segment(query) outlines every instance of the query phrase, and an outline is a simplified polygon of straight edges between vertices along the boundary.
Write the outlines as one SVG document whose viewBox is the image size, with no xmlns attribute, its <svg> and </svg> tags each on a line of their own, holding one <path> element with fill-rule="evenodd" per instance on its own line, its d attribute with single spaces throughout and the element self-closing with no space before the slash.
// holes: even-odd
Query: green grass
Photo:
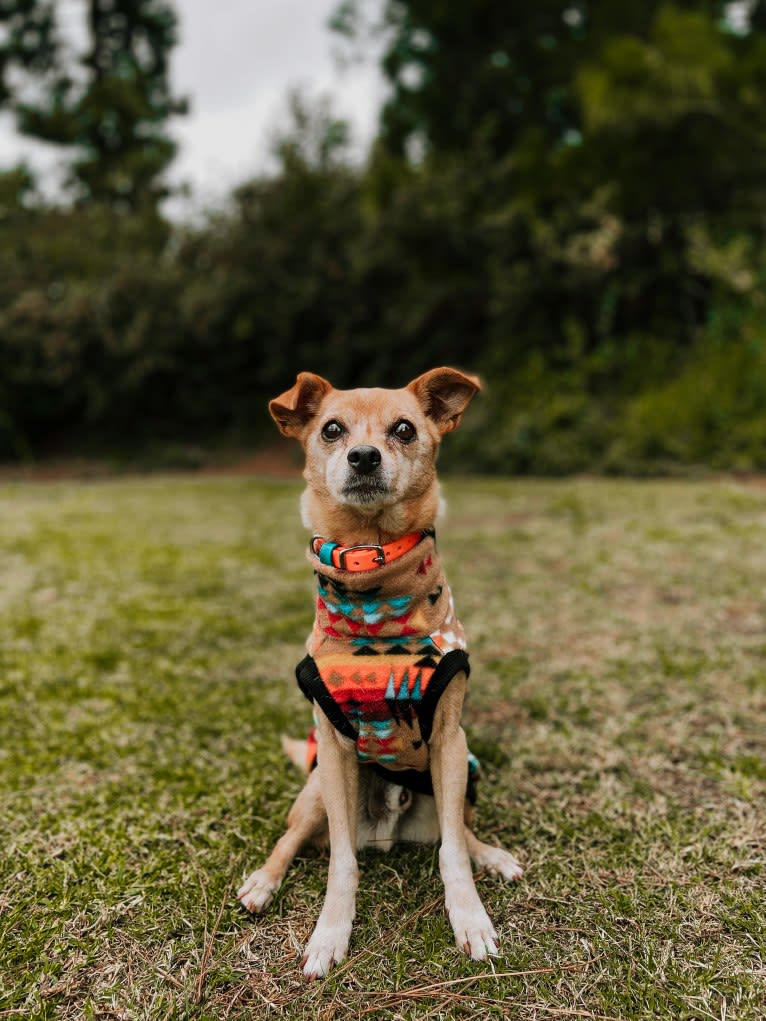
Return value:
<svg viewBox="0 0 766 1021">
<path fill-rule="evenodd" d="M 350 960 L 319 984 L 304 984 L 297 963 L 321 904 L 327 858 L 311 850 L 302 855 L 266 916 L 251 920 L 232 897 L 241 876 L 261 861 L 279 833 L 301 780 L 280 756 L 278 734 L 304 732 L 311 712 L 291 679 L 311 618 L 311 594 L 297 509 L 298 484 L 256 480 L 167 478 L 85 484 L 3 485 L 0 494 L 0 1018 L 28 1019 L 470 1018 L 762 1019 L 766 997 L 766 490 L 712 481 L 693 483 L 454 481 L 446 487 L 450 510 L 439 539 L 463 621 L 471 638 L 473 672 L 465 725 L 484 766 L 477 831 L 514 849 L 528 868 L 523 882 L 510 888 L 480 875 L 478 885 L 502 939 L 502 956 L 493 963 L 471 963 L 456 951 L 442 907 L 435 849 L 409 848 L 365 855 Z"/>
</svg>

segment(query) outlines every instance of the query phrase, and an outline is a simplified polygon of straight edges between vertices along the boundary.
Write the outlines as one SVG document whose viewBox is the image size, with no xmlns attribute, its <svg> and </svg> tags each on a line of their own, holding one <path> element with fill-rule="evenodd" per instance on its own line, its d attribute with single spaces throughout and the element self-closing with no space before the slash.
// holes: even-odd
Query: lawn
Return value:
<svg viewBox="0 0 766 1021">
<path fill-rule="evenodd" d="M 766 490 L 725 481 L 669 482 L 451 480 L 440 545 L 471 645 L 473 669 L 466 722 L 470 743 L 484 765 L 476 831 L 513 849 L 527 867 L 522 883 L 508 887 L 484 875 L 476 880 L 503 942 L 497 961 L 474 964 L 457 952 L 442 905 L 436 851 L 429 847 L 365 853 L 350 959 L 323 982 L 304 984 L 297 963 L 321 904 L 327 857 L 310 849 L 300 857 L 267 915 L 253 920 L 235 902 L 232 892 L 278 836 L 301 780 L 279 751 L 279 733 L 303 734 L 311 714 L 292 677 L 311 618 L 311 590 L 297 510 L 298 482 L 248 479 L 169 477 L 92 483 L 4 484 L 0 495 L 0 1018 L 29 1019 L 487 1018 L 763 1019 L 766 988 Z"/>
</svg>

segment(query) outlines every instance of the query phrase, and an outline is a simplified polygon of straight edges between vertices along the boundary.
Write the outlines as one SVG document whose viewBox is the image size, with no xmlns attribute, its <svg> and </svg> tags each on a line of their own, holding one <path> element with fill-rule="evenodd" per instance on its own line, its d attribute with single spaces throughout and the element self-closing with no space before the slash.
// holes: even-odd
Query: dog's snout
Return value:
<svg viewBox="0 0 766 1021">
<path fill-rule="evenodd" d="M 370 445 L 361 445 L 355 447 L 350 450 L 347 456 L 349 465 L 359 474 L 363 475 L 372 473 L 381 463 L 381 454 L 379 449 Z"/>
</svg>

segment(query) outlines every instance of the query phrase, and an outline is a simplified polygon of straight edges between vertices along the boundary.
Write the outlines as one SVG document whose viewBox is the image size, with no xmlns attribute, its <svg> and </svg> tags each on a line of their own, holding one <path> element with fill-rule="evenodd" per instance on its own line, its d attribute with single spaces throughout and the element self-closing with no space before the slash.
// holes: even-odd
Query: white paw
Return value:
<svg viewBox="0 0 766 1021">
<path fill-rule="evenodd" d="M 305 949 L 301 964 L 305 979 L 314 980 L 325 976 L 333 965 L 340 963 L 346 956 L 350 937 L 351 925 L 325 926 L 319 921 Z"/>
<path fill-rule="evenodd" d="M 237 896 L 245 908 L 252 913 L 260 913 L 268 906 L 279 887 L 279 883 L 273 882 L 262 868 L 252 873 L 237 892 Z"/>
<path fill-rule="evenodd" d="M 470 908 L 452 905 L 447 907 L 457 946 L 474 960 L 484 960 L 489 956 L 498 956 L 497 934 L 485 910 L 477 898 L 474 906 Z"/>
<path fill-rule="evenodd" d="M 482 848 L 481 855 L 477 856 L 476 861 L 477 867 L 485 870 L 489 873 L 500 877 L 504 880 L 510 882 L 519 880 L 523 874 L 523 868 L 511 853 L 501 848 L 486 846 Z"/>
</svg>

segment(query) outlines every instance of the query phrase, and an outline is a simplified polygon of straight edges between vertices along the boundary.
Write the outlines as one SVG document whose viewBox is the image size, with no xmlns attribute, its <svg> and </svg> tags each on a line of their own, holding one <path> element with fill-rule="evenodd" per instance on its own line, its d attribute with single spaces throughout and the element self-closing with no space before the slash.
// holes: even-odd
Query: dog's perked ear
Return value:
<svg viewBox="0 0 766 1021">
<path fill-rule="evenodd" d="M 323 398 L 333 387 L 326 379 L 309 372 L 300 372 L 294 386 L 276 398 L 269 402 L 269 411 L 283 435 L 299 438 L 305 427 L 315 416 Z"/>
<path fill-rule="evenodd" d="M 408 384 L 407 389 L 414 394 L 427 416 L 433 420 L 442 434 L 454 430 L 460 423 L 462 416 L 471 400 L 481 388 L 480 380 L 476 377 L 445 366 L 428 371 Z"/>
</svg>

